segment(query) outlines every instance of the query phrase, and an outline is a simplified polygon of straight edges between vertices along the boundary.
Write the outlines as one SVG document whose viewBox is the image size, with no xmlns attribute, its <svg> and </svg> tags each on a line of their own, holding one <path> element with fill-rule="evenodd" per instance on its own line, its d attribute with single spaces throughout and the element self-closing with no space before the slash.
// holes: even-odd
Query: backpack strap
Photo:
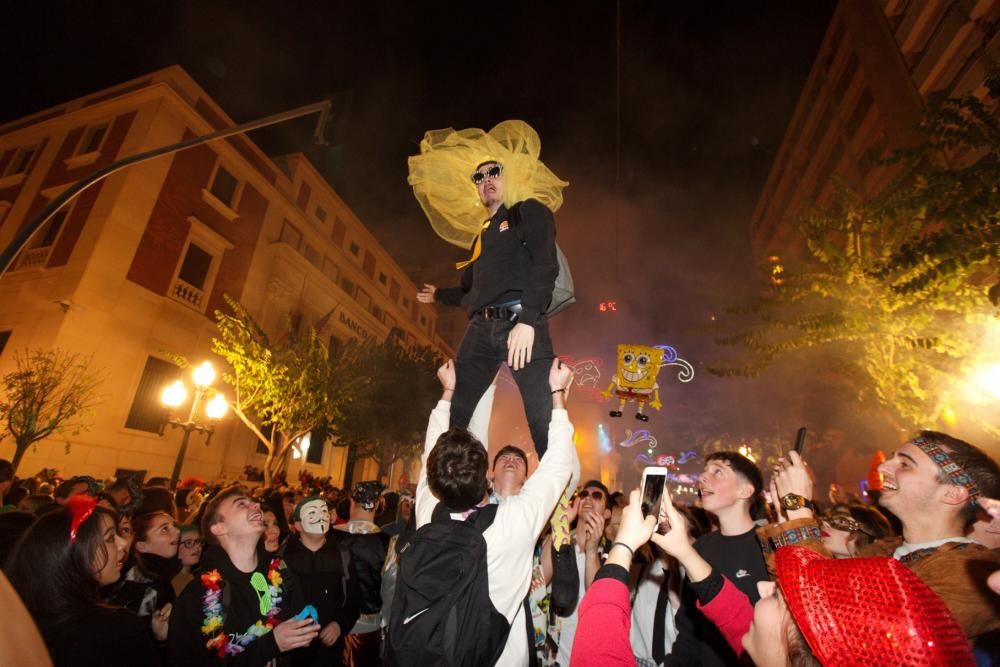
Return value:
<svg viewBox="0 0 1000 667">
<path fill-rule="evenodd" d="M 524 614 L 526 621 L 526 629 L 528 640 L 529 662 L 528 660 L 529 667 L 539 667 L 538 658 L 535 642 L 535 630 L 529 601 L 530 593 L 530 588 L 528 593 L 525 597 L 523 603 Z"/>
</svg>

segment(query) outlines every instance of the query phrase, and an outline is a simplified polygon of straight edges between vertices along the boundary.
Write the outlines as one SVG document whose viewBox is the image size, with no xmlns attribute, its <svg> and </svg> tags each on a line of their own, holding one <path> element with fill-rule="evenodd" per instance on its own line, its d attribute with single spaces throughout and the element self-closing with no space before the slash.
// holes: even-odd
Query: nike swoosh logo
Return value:
<svg viewBox="0 0 1000 667">
<path fill-rule="evenodd" d="M 404 626 L 417 617 L 424 613 L 430 609 L 430 606 L 408 617 L 407 616 L 403 621 Z"/>
</svg>

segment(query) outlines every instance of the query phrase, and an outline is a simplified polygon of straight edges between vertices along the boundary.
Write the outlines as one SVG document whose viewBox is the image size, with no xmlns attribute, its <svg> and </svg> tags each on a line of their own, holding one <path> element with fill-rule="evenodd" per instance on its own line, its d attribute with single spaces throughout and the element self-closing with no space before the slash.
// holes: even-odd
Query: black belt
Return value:
<svg viewBox="0 0 1000 667">
<path fill-rule="evenodd" d="M 511 322 L 515 322 L 522 311 L 523 307 L 521 303 L 514 303 L 512 304 L 488 306 L 476 312 L 486 320 L 495 319 L 503 319 Z"/>
</svg>

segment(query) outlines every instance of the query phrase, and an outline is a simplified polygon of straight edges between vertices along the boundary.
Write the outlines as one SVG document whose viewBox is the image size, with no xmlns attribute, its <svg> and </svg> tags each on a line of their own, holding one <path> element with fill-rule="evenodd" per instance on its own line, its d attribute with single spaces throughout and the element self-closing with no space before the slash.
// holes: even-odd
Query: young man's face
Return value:
<svg viewBox="0 0 1000 667">
<path fill-rule="evenodd" d="M 299 531 L 314 535 L 323 535 L 328 531 L 330 523 L 330 512 L 325 500 L 317 499 L 304 504 L 299 511 L 299 521 L 296 522 L 296 526 Z"/>
<path fill-rule="evenodd" d="M 623 507 L 616 506 L 612 509 L 610 518 L 607 523 L 605 529 L 605 536 L 608 540 L 613 542 L 617 535 L 621 523 Z"/>
<path fill-rule="evenodd" d="M 715 513 L 723 509 L 730 507 L 740 500 L 748 498 L 753 492 L 753 486 L 733 470 L 725 461 L 713 460 L 707 463 L 699 480 L 699 487 L 701 494 L 703 508 L 707 511 Z"/>
<path fill-rule="evenodd" d="M 892 457 L 877 467 L 883 476 L 883 490 L 878 503 L 892 511 L 905 525 L 908 517 L 914 518 L 930 510 L 939 511 L 943 505 L 955 504 L 949 501 L 960 488 L 946 483 L 942 483 L 939 476 L 940 468 L 917 446 L 907 443 L 894 453 Z"/>
<path fill-rule="evenodd" d="M 516 491 L 524 484 L 527 476 L 527 467 L 524 460 L 518 454 L 511 452 L 503 454 L 496 459 L 493 470 L 495 486 L 502 487 Z"/>
<path fill-rule="evenodd" d="M 218 512 L 220 521 L 210 529 L 217 535 L 225 534 L 232 538 L 237 538 L 262 534 L 264 530 L 263 512 L 261 510 L 260 505 L 244 495 L 236 495 L 224 500 L 221 504 Z"/>
<path fill-rule="evenodd" d="M 486 174 L 492 168 L 497 166 L 497 163 L 490 162 L 482 165 L 477 169 L 477 172 L 484 174 L 485 178 L 476 186 L 480 198 L 483 204 L 488 208 L 501 202 L 503 198 L 504 190 L 503 174 L 492 177 Z"/>
<path fill-rule="evenodd" d="M 598 487 L 592 486 L 588 486 L 583 489 L 581 496 L 580 512 L 589 511 L 602 515 L 606 520 L 610 514 L 607 509 L 607 498 L 604 494 L 603 490 Z"/>
</svg>

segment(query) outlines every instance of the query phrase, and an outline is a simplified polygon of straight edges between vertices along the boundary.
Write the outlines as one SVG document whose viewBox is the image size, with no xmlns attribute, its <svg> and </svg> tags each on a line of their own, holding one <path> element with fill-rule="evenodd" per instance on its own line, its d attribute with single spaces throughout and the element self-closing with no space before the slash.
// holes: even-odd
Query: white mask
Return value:
<svg viewBox="0 0 1000 667">
<path fill-rule="evenodd" d="M 313 534 L 324 534 L 328 531 L 330 524 L 330 512 L 325 500 L 321 499 L 316 499 L 306 503 L 300 508 L 299 513 L 300 521 L 303 532 Z"/>
</svg>

